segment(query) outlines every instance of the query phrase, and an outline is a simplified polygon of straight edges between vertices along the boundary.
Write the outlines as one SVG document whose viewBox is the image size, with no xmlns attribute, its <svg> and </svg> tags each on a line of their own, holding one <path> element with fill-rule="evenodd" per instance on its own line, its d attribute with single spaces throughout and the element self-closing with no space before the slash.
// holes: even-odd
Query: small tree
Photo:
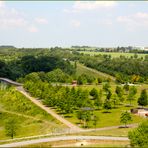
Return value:
<svg viewBox="0 0 148 148">
<path fill-rule="evenodd" d="M 112 107 L 110 100 L 106 99 L 103 105 L 103 108 L 107 110 L 108 113 L 108 109 L 109 111 Z"/>
<path fill-rule="evenodd" d="M 103 86 L 103 90 L 107 93 L 109 91 L 110 87 L 111 87 L 109 82 L 105 83 Z"/>
<path fill-rule="evenodd" d="M 126 92 L 126 94 L 129 90 L 129 85 L 126 83 L 123 87 L 123 88 Z"/>
<path fill-rule="evenodd" d="M 111 97 L 112 95 L 112 93 L 109 89 L 106 96 L 106 97 L 109 101 Z"/>
<path fill-rule="evenodd" d="M 6 135 L 12 138 L 13 140 L 13 138 L 17 133 L 18 127 L 19 129 L 17 121 L 15 118 L 10 118 L 6 120 L 5 125 L 5 131 Z"/>
<path fill-rule="evenodd" d="M 138 99 L 138 105 L 144 106 L 148 105 L 148 98 L 147 94 L 146 89 L 145 89 L 141 91 L 141 94 L 139 98 Z"/>
<path fill-rule="evenodd" d="M 93 124 L 96 130 L 96 126 L 98 122 L 99 118 L 96 116 L 94 116 L 93 119 Z"/>
<path fill-rule="evenodd" d="M 112 94 L 111 101 L 112 101 L 114 105 L 114 109 L 118 103 L 119 105 L 119 100 L 116 94 L 114 94 L 113 96 Z"/>
<path fill-rule="evenodd" d="M 136 86 L 135 88 L 134 86 L 129 89 L 128 100 L 130 101 L 130 105 L 132 105 L 132 101 L 133 101 L 135 96 L 137 92 Z"/>
<path fill-rule="evenodd" d="M 98 93 L 97 89 L 94 88 L 90 91 L 90 95 L 93 96 L 94 100 L 95 99 L 98 97 Z"/>
<path fill-rule="evenodd" d="M 130 113 L 126 111 L 122 113 L 120 119 L 120 123 L 121 123 L 125 124 L 125 128 L 126 126 L 127 128 L 126 124 L 129 123 L 127 122 L 132 121 L 132 118 Z"/>
<path fill-rule="evenodd" d="M 123 94 L 123 89 L 121 87 L 117 86 L 115 91 L 120 101 L 123 102 L 124 101 Z"/>
</svg>

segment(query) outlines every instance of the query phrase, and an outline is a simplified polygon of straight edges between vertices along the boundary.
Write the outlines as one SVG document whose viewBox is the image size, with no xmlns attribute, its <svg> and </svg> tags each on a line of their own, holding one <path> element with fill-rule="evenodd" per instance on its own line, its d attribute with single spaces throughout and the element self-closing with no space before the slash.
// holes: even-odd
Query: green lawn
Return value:
<svg viewBox="0 0 148 148">
<path fill-rule="evenodd" d="M 112 109 L 111 108 L 110 113 L 105 113 L 104 114 L 105 110 L 96 110 L 94 111 L 94 115 L 96 115 L 99 119 L 97 123 L 97 127 L 96 125 L 97 128 L 105 127 L 114 126 L 121 125 L 120 120 L 121 113 L 124 111 L 129 110 L 132 108 L 130 107 L 121 107 L 116 109 Z M 76 112 L 73 114 L 66 115 L 66 119 L 70 121 L 75 124 L 79 125 L 81 128 L 83 125 L 84 124 L 80 124 L 80 120 L 78 118 L 77 120 Z M 143 121 L 144 119 L 144 118 L 134 115 L 132 115 L 132 117 L 133 121 L 129 123 L 139 123 Z M 93 123 L 93 121 L 90 121 L 88 124 L 89 128 L 94 128 Z"/>
<path fill-rule="evenodd" d="M 88 54 L 93 56 L 94 55 L 100 55 L 98 54 L 105 55 L 111 55 L 113 58 L 118 57 L 121 55 L 124 56 L 129 57 L 134 56 L 134 53 L 125 53 L 111 52 L 97 52 L 91 51 L 93 52 L 89 51 L 80 51 L 80 53 Z M 139 59 L 141 57 L 145 57 L 146 54 L 138 54 Z"/>
</svg>

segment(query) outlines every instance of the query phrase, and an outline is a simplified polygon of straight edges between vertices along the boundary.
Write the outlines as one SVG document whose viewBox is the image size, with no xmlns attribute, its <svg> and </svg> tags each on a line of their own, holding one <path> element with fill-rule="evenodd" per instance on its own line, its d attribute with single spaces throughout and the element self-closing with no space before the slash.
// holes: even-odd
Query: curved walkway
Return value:
<svg viewBox="0 0 148 148">
<path fill-rule="evenodd" d="M 13 143 L 0 145 L 0 147 L 18 147 L 28 145 L 40 143 L 46 142 L 50 142 L 64 140 L 64 141 L 69 140 L 109 140 L 122 141 L 126 141 L 130 140 L 126 137 L 116 137 L 100 136 L 59 136 L 61 137 L 46 138 L 31 140 L 20 142 L 15 142 Z"/>
</svg>

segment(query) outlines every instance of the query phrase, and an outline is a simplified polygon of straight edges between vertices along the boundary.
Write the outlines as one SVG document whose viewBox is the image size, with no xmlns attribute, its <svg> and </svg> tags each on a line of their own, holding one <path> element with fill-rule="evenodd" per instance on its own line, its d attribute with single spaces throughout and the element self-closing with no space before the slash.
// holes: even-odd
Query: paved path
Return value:
<svg viewBox="0 0 148 148">
<path fill-rule="evenodd" d="M 0 81 L 3 81 L 10 84 L 17 86 L 22 86 L 22 84 L 11 80 L 9 79 L 0 77 Z"/>
<path fill-rule="evenodd" d="M 54 117 L 61 122 L 67 126 L 72 130 L 76 131 L 80 131 L 83 130 L 70 122 L 63 118 L 48 107 L 45 106 L 41 103 L 42 102 L 37 99 L 32 97 L 26 92 L 22 86 L 18 86 L 20 87 L 17 87 L 17 90 L 27 97 L 29 99 L 35 104 L 41 108 Z"/>
<path fill-rule="evenodd" d="M 4 144 L 0 145 L 0 147 L 16 147 L 28 145 L 33 144 L 41 143 L 46 142 L 50 142 L 64 140 L 64 141 L 69 140 L 109 140 L 122 141 L 126 141 L 130 140 L 126 137 L 116 137 L 100 136 L 59 136 L 61 137 L 46 138 L 31 140 L 20 142 L 16 142 L 8 144 Z"/>
</svg>

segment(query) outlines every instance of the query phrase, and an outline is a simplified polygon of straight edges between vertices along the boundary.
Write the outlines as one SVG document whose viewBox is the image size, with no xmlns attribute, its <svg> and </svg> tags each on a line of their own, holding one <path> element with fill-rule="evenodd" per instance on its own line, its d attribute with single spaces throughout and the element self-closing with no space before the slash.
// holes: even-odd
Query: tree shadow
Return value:
<svg viewBox="0 0 148 148">
<path fill-rule="evenodd" d="M 71 115 L 64 115 L 65 118 L 71 118 L 73 116 Z"/>
<path fill-rule="evenodd" d="M 111 111 L 104 111 L 101 113 L 111 113 Z"/>
<path fill-rule="evenodd" d="M 127 128 L 131 128 L 128 126 L 120 126 L 117 128 L 121 129 L 124 128 L 122 129 Z"/>
</svg>

